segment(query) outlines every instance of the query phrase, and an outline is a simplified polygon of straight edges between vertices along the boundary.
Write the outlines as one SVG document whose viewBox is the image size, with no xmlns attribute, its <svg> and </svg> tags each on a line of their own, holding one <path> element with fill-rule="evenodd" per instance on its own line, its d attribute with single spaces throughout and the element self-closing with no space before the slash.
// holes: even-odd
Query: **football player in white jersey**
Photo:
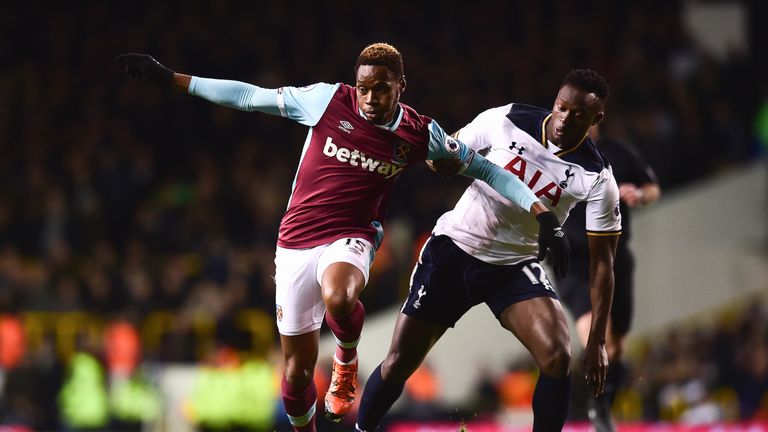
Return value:
<svg viewBox="0 0 768 432">
<path fill-rule="evenodd" d="M 467 310 L 480 303 L 486 303 L 503 327 L 515 335 L 532 354 L 541 371 L 533 397 L 533 431 L 560 431 L 564 425 L 569 404 L 571 352 L 567 321 L 559 301 L 540 263 L 544 257 L 537 247 L 537 221 L 523 209 L 476 180 L 470 185 L 454 208 L 439 218 L 432 235 L 423 248 L 411 278 L 410 294 L 399 315 L 388 355 L 372 374 L 366 385 L 358 416 L 357 429 L 373 432 L 401 393 L 405 382 L 421 363 L 432 346 Z M 583 361 L 586 378 L 597 394 L 602 393 L 608 363 L 605 342 L 614 281 L 613 260 L 621 228 L 618 188 L 609 165 L 587 134 L 589 128 L 602 120 L 609 87 L 602 77 L 592 70 L 578 69 L 570 72 L 562 82 L 551 110 L 520 104 L 510 104 L 485 111 L 456 133 L 464 143 L 520 178 L 562 223 L 573 206 L 586 201 L 590 257 L 590 293 L 592 308 L 592 321 Z M 456 170 L 449 164 L 435 164 L 438 172 Z M 555 265 L 556 273 L 565 274 L 565 268 Z"/>
<path fill-rule="evenodd" d="M 616 427 L 611 416 L 611 406 L 617 393 L 622 386 L 626 373 L 626 367 L 622 359 L 625 338 L 631 328 L 634 306 L 634 255 L 629 244 L 631 237 L 630 223 L 631 209 L 651 205 L 660 198 L 661 189 L 654 171 L 643 159 L 638 151 L 629 144 L 601 134 L 599 126 L 590 128 L 590 138 L 597 143 L 601 151 L 609 158 L 621 196 L 622 234 L 618 243 L 614 261 L 614 292 L 610 316 L 606 347 L 610 365 L 606 377 L 604 394 L 597 398 L 591 397 L 587 400 L 587 414 L 596 432 L 616 432 Z M 585 225 L 584 205 L 580 204 L 572 210 L 563 229 L 568 237 L 571 247 L 570 272 L 557 281 L 557 290 L 563 304 L 574 318 L 576 332 L 584 345 L 588 337 L 591 320 L 590 300 L 587 288 L 589 284 L 589 255 Z"/>
</svg>

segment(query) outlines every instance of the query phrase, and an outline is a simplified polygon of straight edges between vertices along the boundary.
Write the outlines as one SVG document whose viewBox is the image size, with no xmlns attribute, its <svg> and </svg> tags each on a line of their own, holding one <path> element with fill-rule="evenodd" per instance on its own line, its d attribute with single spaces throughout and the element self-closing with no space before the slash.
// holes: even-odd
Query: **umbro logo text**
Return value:
<svg viewBox="0 0 768 432">
<path fill-rule="evenodd" d="M 345 120 L 341 120 L 338 129 L 348 134 L 351 134 L 351 132 L 354 128 L 352 124 L 349 122 Z"/>
</svg>

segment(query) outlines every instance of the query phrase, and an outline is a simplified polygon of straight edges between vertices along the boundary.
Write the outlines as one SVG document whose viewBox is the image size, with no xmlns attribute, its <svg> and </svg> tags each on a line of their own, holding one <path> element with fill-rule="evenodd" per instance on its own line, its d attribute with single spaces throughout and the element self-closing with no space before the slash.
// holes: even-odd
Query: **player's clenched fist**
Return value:
<svg viewBox="0 0 768 432">
<path fill-rule="evenodd" d="M 539 233 L 538 237 L 539 249 L 538 260 L 541 262 L 546 258 L 548 250 L 552 252 L 553 264 L 554 271 L 558 276 L 563 277 L 566 275 L 570 253 L 570 244 L 555 215 L 551 211 L 539 213 L 536 217 L 539 223 Z"/>
<path fill-rule="evenodd" d="M 427 166 L 434 172 L 444 178 L 450 178 L 460 173 L 465 166 L 464 162 L 457 158 L 443 158 L 445 159 L 431 160 L 426 160 Z"/>
<path fill-rule="evenodd" d="M 133 79 L 145 79 L 156 83 L 163 86 L 169 86 L 174 76 L 174 71 L 162 65 L 150 55 L 134 53 L 128 53 L 117 56 L 117 60 L 122 62 L 125 66 L 125 71 L 128 76 Z"/>
</svg>

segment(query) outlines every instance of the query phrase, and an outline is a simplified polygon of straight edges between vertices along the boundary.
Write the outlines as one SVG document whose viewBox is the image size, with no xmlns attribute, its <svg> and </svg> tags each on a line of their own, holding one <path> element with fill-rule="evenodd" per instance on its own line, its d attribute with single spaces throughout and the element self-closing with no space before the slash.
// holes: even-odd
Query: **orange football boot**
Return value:
<svg viewBox="0 0 768 432">
<path fill-rule="evenodd" d="M 356 358 L 351 364 L 341 364 L 334 355 L 331 382 L 330 386 L 325 398 L 325 414 L 327 419 L 335 423 L 339 423 L 344 416 L 351 410 L 355 400 L 355 393 L 357 385 L 358 359 Z"/>
</svg>

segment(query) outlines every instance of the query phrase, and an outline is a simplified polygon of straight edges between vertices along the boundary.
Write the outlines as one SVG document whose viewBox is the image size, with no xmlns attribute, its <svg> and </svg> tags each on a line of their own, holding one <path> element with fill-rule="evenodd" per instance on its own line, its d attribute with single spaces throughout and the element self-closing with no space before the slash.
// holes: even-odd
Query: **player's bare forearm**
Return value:
<svg viewBox="0 0 768 432">
<path fill-rule="evenodd" d="M 172 82 L 173 87 L 181 90 L 185 92 L 188 92 L 192 77 L 189 75 L 178 73 L 174 73 L 173 77 Z"/>
<path fill-rule="evenodd" d="M 584 355 L 585 380 L 593 386 L 593 392 L 596 397 L 603 393 L 608 366 L 608 359 L 605 344 L 614 286 L 613 261 L 618 240 L 618 236 L 589 236 L 590 262 L 590 281 L 589 285 L 592 308 L 590 329 Z"/>
<path fill-rule="evenodd" d="M 614 285 L 613 263 L 619 235 L 603 236 L 588 236 L 590 255 L 590 278 L 589 285 L 592 308 L 592 317 L 589 341 L 599 343 L 605 343 Z"/>
<path fill-rule="evenodd" d="M 534 216 L 536 216 L 544 212 L 549 211 L 549 209 L 540 201 L 536 201 L 534 202 L 533 202 L 529 210 Z"/>
<path fill-rule="evenodd" d="M 608 269 L 606 265 L 600 264 L 593 271 L 594 276 L 590 277 L 590 296 L 592 308 L 590 332 L 588 342 L 605 343 L 612 299 L 614 282 L 612 269 Z"/>
</svg>

